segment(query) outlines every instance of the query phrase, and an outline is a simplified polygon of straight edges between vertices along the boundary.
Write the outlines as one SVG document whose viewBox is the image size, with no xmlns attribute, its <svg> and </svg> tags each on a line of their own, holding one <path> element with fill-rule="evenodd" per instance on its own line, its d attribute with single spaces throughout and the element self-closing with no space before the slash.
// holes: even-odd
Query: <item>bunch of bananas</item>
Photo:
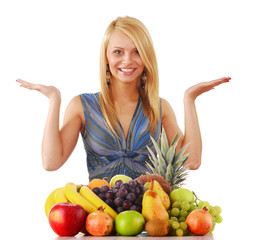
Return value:
<svg viewBox="0 0 254 240">
<path fill-rule="evenodd" d="M 71 182 L 68 182 L 64 187 L 58 188 L 51 192 L 47 199 L 46 198 L 45 207 L 45 211 L 47 218 L 50 210 L 54 204 L 62 202 L 69 202 L 81 205 L 87 213 L 95 212 L 101 205 L 103 207 L 105 212 L 109 213 L 113 218 L 114 220 L 117 215 L 117 213 L 107 204 L 96 195 L 90 188 L 85 185 L 78 185 Z"/>
</svg>

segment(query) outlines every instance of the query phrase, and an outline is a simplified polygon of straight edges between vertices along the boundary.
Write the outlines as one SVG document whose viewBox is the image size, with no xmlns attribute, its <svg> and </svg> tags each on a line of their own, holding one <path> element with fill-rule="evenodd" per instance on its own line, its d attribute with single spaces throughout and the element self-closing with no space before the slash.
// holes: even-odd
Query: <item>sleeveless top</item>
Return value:
<svg viewBox="0 0 254 240">
<path fill-rule="evenodd" d="M 103 117 L 99 101 L 99 93 L 92 94 L 81 94 L 80 97 L 82 104 L 85 117 L 85 130 L 84 134 L 81 133 L 87 156 L 87 166 L 89 174 L 89 181 L 95 178 L 105 178 L 108 182 L 115 174 L 124 174 L 134 179 L 149 171 L 146 166 L 147 161 L 152 165 L 151 161 L 149 160 L 147 146 L 149 146 L 154 153 L 155 151 L 151 139 L 150 140 L 149 122 L 144 112 L 141 98 L 140 96 L 133 116 L 130 125 L 127 138 L 125 138 L 124 132 L 119 121 L 119 132 L 118 130 L 119 137 L 116 136 L 109 128 Z M 160 115 L 160 119 L 156 127 L 152 137 L 158 142 L 161 131 L 161 113 Z"/>
</svg>

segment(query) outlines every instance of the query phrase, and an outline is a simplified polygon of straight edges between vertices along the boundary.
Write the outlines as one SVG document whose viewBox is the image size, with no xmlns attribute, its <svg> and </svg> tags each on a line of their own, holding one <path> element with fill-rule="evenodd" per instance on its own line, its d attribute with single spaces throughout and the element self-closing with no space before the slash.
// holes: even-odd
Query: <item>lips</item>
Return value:
<svg viewBox="0 0 254 240">
<path fill-rule="evenodd" d="M 136 70 L 134 69 L 136 68 L 127 68 L 129 69 L 125 68 L 120 68 L 119 70 L 125 73 L 130 73 Z"/>
</svg>

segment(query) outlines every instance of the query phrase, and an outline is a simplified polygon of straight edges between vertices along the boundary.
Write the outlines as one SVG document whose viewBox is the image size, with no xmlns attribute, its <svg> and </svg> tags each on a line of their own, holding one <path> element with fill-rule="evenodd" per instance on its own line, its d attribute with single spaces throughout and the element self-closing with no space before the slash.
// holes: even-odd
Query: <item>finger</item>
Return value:
<svg viewBox="0 0 254 240">
<path fill-rule="evenodd" d="M 231 79 L 231 77 L 225 77 L 220 81 L 225 82 L 229 82 Z"/>
<path fill-rule="evenodd" d="M 230 77 L 225 77 L 221 78 L 218 79 L 214 80 L 213 80 L 209 82 L 207 82 L 207 85 L 210 85 L 211 87 L 215 87 L 223 83 L 229 82 L 231 79 Z"/>
<path fill-rule="evenodd" d="M 37 85 L 39 84 L 33 84 L 25 81 L 21 79 L 17 79 L 16 81 L 20 83 L 20 87 L 22 87 L 32 90 L 36 90 L 37 89 Z"/>
<path fill-rule="evenodd" d="M 21 79 L 17 79 L 16 81 L 22 85 L 25 85 L 28 84 L 26 85 L 30 84 L 32 84 Z"/>
<path fill-rule="evenodd" d="M 217 80 L 219 84 L 229 82 L 231 79 L 231 77 L 222 77 L 224 78 L 217 79 Z"/>
</svg>

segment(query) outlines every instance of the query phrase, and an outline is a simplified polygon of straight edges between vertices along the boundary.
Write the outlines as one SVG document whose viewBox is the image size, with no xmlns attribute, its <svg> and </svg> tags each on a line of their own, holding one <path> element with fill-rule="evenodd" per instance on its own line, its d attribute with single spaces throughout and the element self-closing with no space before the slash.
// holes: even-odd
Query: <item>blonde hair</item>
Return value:
<svg viewBox="0 0 254 240">
<path fill-rule="evenodd" d="M 107 84 L 106 78 L 107 64 L 106 52 L 108 46 L 109 40 L 113 32 L 120 31 L 128 36 L 134 43 L 136 47 L 145 66 L 144 71 L 146 72 L 146 76 L 147 80 L 144 88 L 143 89 L 141 85 L 141 81 L 142 76 L 140 76 L 137 86 L 139 92 L 141 96 L 144 111 L 149 121 L 150 125 L 150 129 L 151 133 L 153 133 L 158 122 L 160 117 L 159 85 L 158 68 L 157 61 L 151 37 L 147 29 L 142 22 L 134 18 L 130 17 L 119 17 L 110 24 L 106 30 L 103 39 L 101 47 L 100 58 L 100 76 L 101 86 L 100 103 L 103 115 L 108 125 L 113 132 L 117 135 L 117 117 L 112 99 L 110 88 Z"/>
</svg>

